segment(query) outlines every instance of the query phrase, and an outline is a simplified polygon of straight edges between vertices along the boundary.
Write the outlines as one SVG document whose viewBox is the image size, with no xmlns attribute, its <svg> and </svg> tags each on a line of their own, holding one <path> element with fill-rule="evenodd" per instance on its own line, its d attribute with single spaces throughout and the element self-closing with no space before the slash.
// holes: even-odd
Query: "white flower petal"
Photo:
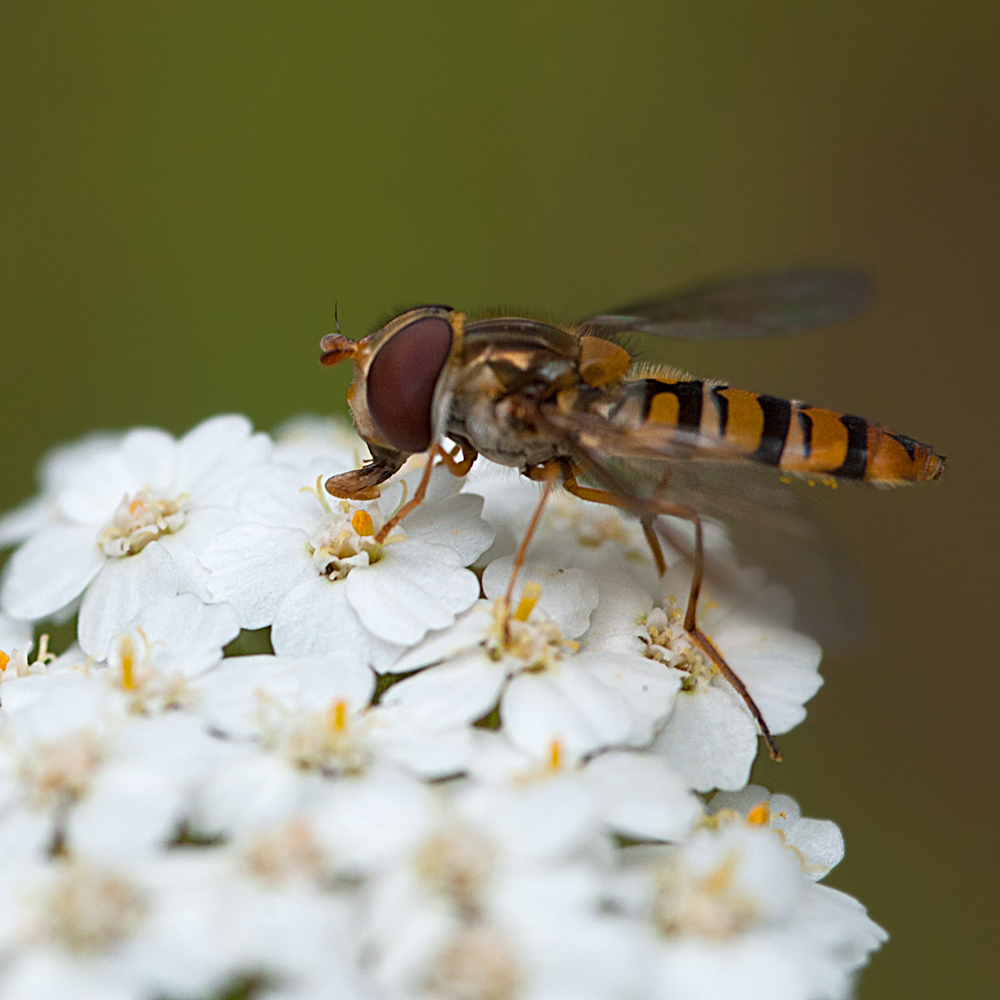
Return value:
<svg viewBox="0 0 1000 1000">
<path fill-rule="evenodd" d="M 125 761 L 105 766 L 98 775 L 85 799 L 70 813 L 67 827 L 69 844 L 74 853 L 102 863 L 115 863 L 147 856 L 166 844 L 175 833 L 184 789 L 169 775 L 140 761 Z"/>
<path fill-rule="evenodd" d="M 325 711 L 335 701 L 343 699 L 354 711 L 369 705 L 375 689 L 375 677 L 370 669 L 354 658 L 337 655 L 319 658 L 258 655 L 227 658 L 213 671 L 201 679 L 199 686 L 202 696 L 196 710 L 214 728 L 230 736 L 251 737 L 259 733 L 261 695 L 289 710 Z"/>
<path fill-rule="evenodd" d="M 240 515 L 234 510 L 217 507 L 200 507 L 191 510 L 187 515 L 186 522 L 181 530 L 161 536 L 159 542 L 170 554 L 178 569 L 180 590 L 197 594 L 204 599 L 208 600 L 207 583 L 210 574 L 199 559 L 201 553 L 213 539 L 239 523 Z"/>
<path fill-rule="evenodd" d="M 56 612 L 79 596 L 101 569 L 106 560 L 97 545 L 93 528 L 62 524 L 53 524 L 41 529 L 13 554 L 5 570 L 0 595 L 0 604 L 5 612 L 13 617 L 25 619 L 39 619 Z"/>
<path fill-rule="evenodd" d="M 51 499 L 43 495 L 31 499 L 0 516 L 0 549 L 25 541 L 47 524 L 55 515 Z"/>
<path fill-rule="evenodd" d="M 118 447 L 98 451 L 86 461 L 78 464 L 60 486 L 55 498 L 59 513 L 71 523 L 101 528 L 109 521 L 116 507 L 125 496 L 140 489 L 143 484 L 135 480 L 125 467 Z"/>
<path fill-rule="evenodd" d="M 589 626 L 591 612 L 598 606 L 599 592 L 597 584 L 585 571 L 578 569 L 563 569 L 539 563 L 528 562 L 523 566 L 516 582 L 514 600 L 515 607 L 525 584 L 530 581 L 537 583 L 542 589 L 537 606 L 556 622 L 566 637 L 575 638 L 584 634 Z M 485 570 L 483 576 L 483 589 L 487 598 L 494 599 L 505 595 L 513 567 L 513 557 L 506 557 L 493 561 Z"/>
<path fill-rule="evenodd" d="M 239 834 L 279 827 L 293 818 L 323 785 L 323 779 L 319 774 L 294 771 L 276 756 L 248 746 L 238 750 L 229 760 L 218 767 L 199 791 L 193 811 L 193 823 L 198 831 L 209 834 Z"/>
<path fill-rule="evenodd" d="M 458 658 L 424 670 L 391 686 L 382 696 L 379 706 L 396 707 L 406 711 L 419 723 L 429 728 L 442 730 L 469 724 L 485 715 L 495 706 L 506 677 L 504 666 L 493 662 L 479 649 Z"/>
<path fill-rule="evenodd" d="M 686 784 L 665 760 L 652 755 L 632 752 L 609 751 L 592 759 L 583 770 L 584 777 L 593 789 L 603 818 L 617 833 L 640 838 L 674 840 L 684 836 L 702 810 L 700 802 L 688 792 Z"/>
<path fill-rule="evenodd" d="M 139 428 L 128 433 L 120 443 L 118 453 L 123 466 L 132 484 L 131 490 L 148 488 L 156 492 L 166 490 L 174 483 L 177 460 L 177 446 L 172 436 L 162 430 L 146 428 Z"/>
<path fill-rule="evenodd" d="M 270 439 L 265 434 L 254 434 L 249 420 L 241 415 L 223 415 L 208 419 L 191 430 L 177 443 L 178 457 L 177 482 L 189 491 L 199 505 L 235 506 L 239 489 L 249 475 L 262 466 L 268 455 L 271 447 Z"/>
<path fill-rule="evenodd" d="M 745 684 L 773 733 L 780 734 L 788 731 L 803 720 L 806 714 L 802 704 L 814 696 L 824 682 L 817 670 L 822 656 L 819 645 L 808 636 L 782 629 L 770 629 L 765 633 L 752 626 L 719 629 L 716 637 L 730 665 Z"/>
<path fill-rule="evenodd" d="M 640 746 L 649 743 L 658 727 L 673 709 L 680 686 L 680 678 L 678 672 L 665 667 L 657 661 L 630 653 L 582 652 L 573 661 L 584 667 L 596 678 L 620 695 L 629 707 L 631 714 L 631 734 L 626 742 Z"/>
<path fill-rule="evenodd" d="M 326 656 L 334 653 L 353 656 L 378 670 L 385 668 L 400 656 L 403 647 L 382 640 L 365 629 L 348 600 L 344 581 L 333 582 L 310 571 L 283 599 L 276 613 L 271 633 L 272 646 L 277 654 L 293 656 Z"/>
<path fill-rule="evenodd" d="M 154 658 L 159 670 L 166 672 L 178 672 L 188 677 L 195 677 L 221 659 L 223 647 L 239 634 L 240 627 L 235 609 L 227 604 L 206 605 L 192 593 L 155 600 L 145 608 L 140 617 L 140 624 L 147 638 L 154 646 Z"/>
<path fill-rule="evenodd" d="M 443 628 L 451 624 L 456 614 L 469 608 L 479 597 L 479 583 L 474 574 L 461 566 L 459 556 L 452 549 L 408 539 L 404 544 L 386 546 L 379 561 L 370 566 L 354 570 L 347 577 L 345 583 L 349 602 L 366 628 L 384 641 L 407 645 L 417 642 L 430 630 Z"/>
<path fill-rule="evenodd" d="M 646 647 L 641 637 L 649 638 L 645 620 L 653 606 L 652 597 L 631 577 L 617 572 L 604 572 L 599 577 L 599 603 L 591 614 L 589 628 L 580 640 L 582 649 L 636 653 L 642 654 Z"/>
<path fill-rule="evenodd" d="M 446 546 L 455 550 L 462 565 L 468 565 L 492 544 L 494 534 L 493 529 L 481 518 L 483 504 L 482 497 L 464 493 L 454 495 L 417 508 L 405 521 L 404 526 L 408 539 Z"/>
<path fill-rule="evenodd" d="M 434 796 L 427 786 L 393 767 L 381 766 L 358 778 L 349 778 L 336 782 L 319 807 L 311 810 L 320 842 L 331 855 L 338 870 L 356 875 L 365 873 L 377 865 L 411 851 L 428 832 L 436 816 Z"/>
<path fill-rule="evenodd" d="M 479 601 L 446 629 L 429 633 L 419 644 L 406 653 L 391 666 L 392 673 L 404 673 L 447 660 L 480 647 L 495 625 L 491 602 Z"/>
<path fill-rule="evenodd" d="M 106 660 L 112 640 L 132 628 L 144 608 L 156 598 L 177 595 L 181 581 L 176 565 L 166 550 L 157 542 L 152 542 L 136 555 L 106 560 L 104 566 L 86 591 L 80 611 L 78 626 L 78 641 L 84 652 L 98 660 Z"/>
<path fill-rule="evenodd" d="M 618 745 L 629 741 L 632 725 L 631 714 L 621 695 L 595 678 L 583 668 L 564 661 L 558 673 L 522 674 L 511 680 L 502 702 L 501 716 L 504 732 L 515 745 L 536 757 L 545 757 L 554 741 L 559 741 L 569 759 L 573 760 L 596 749 Z"/>
<path fill-rule="evenodd" d="M 25 620 L 12 618 L 6 615 L 0 614 L 0 650 L 9 655 L 12 649 L 29 647 L 32 643 L 33 629 L 31 623 Z"/>
<path fill-rule="evenodd" d="M 244 524 L 225 531 L 208 543 L 199 555 L 200 563 L 210 572 L 205 587 L 212 600 L 228 602 L 237 609 L 242 627 L 249 629 L 261 628 L 273 623 L 279 604 L 300 581 L 317 575 L 309 557 L 306 532 L 297 529 L 265 527 L 257 524 Z"/>
<path fill-rule="evenodd" d="M 666 757 L 690 787 L 698 791 L 741 788 L 747 781 L 758 747 L 756 724 L 738 695 L 726 685 L 713 683 L 699 689 L 679 694 L 672 714 L 652 746 L 654 750 Z"/>
</svg>

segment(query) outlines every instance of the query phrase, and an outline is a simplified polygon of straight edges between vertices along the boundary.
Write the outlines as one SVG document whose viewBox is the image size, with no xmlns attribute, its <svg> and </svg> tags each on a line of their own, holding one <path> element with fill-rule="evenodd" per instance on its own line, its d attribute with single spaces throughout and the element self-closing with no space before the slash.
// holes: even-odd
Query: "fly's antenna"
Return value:
<svg viewBox="0 0 1000 1000">
<path fill-rule="evenodd" d="M 352 357 L 357 353 L 358 347 L 357 343 L 344 336 L 340 331 L 338 304 L 335 301 L 335 333 L 329 334 L 322 338 L 320 345 L 323 352 L 320 359 L 321 365 L 332 366 L 347 358 Z"/>
</svg>

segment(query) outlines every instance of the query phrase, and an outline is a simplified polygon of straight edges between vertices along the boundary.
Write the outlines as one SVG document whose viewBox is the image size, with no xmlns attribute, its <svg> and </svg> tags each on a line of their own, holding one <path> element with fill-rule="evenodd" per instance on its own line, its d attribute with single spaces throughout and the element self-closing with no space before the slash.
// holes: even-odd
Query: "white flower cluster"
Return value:
<svg viewBox="0 0 1000 1000">
<path fill-rule="evenodd" d="M 517 543 L 538 499 L 537 485 L 477 467 L 467 483 L 434 469 L 426 502 L 377 543 L 378 530 L 411 495 L 422 469 L 404 469 L 373 502 L 336 501 L 322 491 L 323 477 L 360 465 L 361 443 L 338 422 L 301 420 L 269 439 L 236 415 L 209 419 L 179 440 L 149 428 L 83 441 L 46 459 L 40 496 L 0 520 L 0 545 L 14 547 L 0 584 L 0 991 L 5 1000 L 95 1000 L 251 996 L 282 1000 L 737 1000 L 817 1000 L 849 996 L 853 974 L 886 937 L 854 899 L 816 883 L 844 854 L 840 833 L 832 822 L 802 818 L 793 800 L 747 784 L 759 740 L 746 705 L 688 639 L 681 614 L 690 578 L 690 531 L 669 524 L 668 575 L 659 581 L 638 525 L 606 507 L 554 496 L 505 615 L 503 601 Z M 796 726 L 821 683 L 817 645 L 791 629 L 790 596 L 738 564 L 720 527 L 708 525 L 708 574 L 700 622 L 747 687 L 776 734 Z M 76 642 L 55 657 L 40 625 L 77 616 Z M 250 641 L 274 652 L 235 656 Z"/>
</svg>

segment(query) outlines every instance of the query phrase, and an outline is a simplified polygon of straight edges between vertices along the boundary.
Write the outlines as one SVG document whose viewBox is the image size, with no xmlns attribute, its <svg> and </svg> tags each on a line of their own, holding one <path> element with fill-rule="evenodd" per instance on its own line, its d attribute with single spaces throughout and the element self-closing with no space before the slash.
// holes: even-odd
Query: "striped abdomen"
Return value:
<svg viewBox="0 0 1000 1000">
<path fill-rule="evenodd" d="M 703 440 L 716 442 L 760 462 L 799 475 L 832 476 L 886 484 L 938 480 L 944 468 L 944 460 L 927 445 L 860 418 L 798 402 L 762 395 L 706 380 L 682 380 L 647 378 L 628 383 L 623 401 L 637 403 L 643 423 L 666 424 L 697 432 Z"/>
</svg>

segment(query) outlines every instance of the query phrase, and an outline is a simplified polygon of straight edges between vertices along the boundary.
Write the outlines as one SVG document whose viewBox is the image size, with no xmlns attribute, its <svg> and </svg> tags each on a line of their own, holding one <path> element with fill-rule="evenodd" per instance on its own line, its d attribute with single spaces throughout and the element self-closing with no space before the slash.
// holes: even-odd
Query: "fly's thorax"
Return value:
<svg viewBox="0 0 1000 1000">
<path fill-rule="evenodd" d="M 576 336 L 564 330 L 538 321 L 502 317 L 469 323 L 466 327 L 461 362 L 456 371 L 447 426 L 449 435 L 468 441 L 473 448 L 490 460 L 506 466 L 518 467 L 539 464 L 560 455 L 560 448 L 556 440 L 539 429 L 531 414 L 535 405 L 553 398 L 558 392 L 579 383 L 580 343 Z"/>
<path fill-rule="evenodd" d="M 506 396 L 479 393 L 473 387 L 466 392 L 457 391 L 454 397 L 452 413 L 447 432 L 450 437 L 467 441 L 480 454 L 489 460 L 508 467 L 523 468 L 543 463 L 559 456 L 562 451 L 559 441 L 539 428 L 532 418 L 532 403 L 517 395 Z"/>
</svg>

